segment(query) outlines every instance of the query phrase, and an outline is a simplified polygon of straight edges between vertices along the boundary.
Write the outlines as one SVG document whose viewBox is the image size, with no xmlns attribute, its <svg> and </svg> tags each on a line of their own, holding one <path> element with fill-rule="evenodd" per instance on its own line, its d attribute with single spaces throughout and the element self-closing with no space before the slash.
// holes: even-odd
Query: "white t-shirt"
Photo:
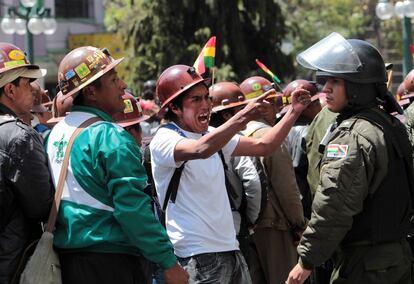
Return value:
<svg viewBox="0 0 414 284">
<path fill-rule="evenodd" d="M 203 253 L 238 250 L 238 244 L 236 237 L 231 210 L 225 186 L 224 169 L 219 155 L 216 153 L 206 159 L 190 160 L 185 164 L 180 181 L 175 203 L 169 202 L 166 212 L 166 226 L 169 237 L 174 246 L 175 254 L 180 257 L 187 257 Z M 157 132 L 150 144 L 152 172 L 160 203 L 162 205 L 171 178 L 176 168 L 180 167 L 183 162 L 174 162 L 174 150 L 177 143 L 181 140 L 186 138 L 173 130 L 162 127 Z M 240 136 L 236 134 L 222 149 L 224 155 L 228 160 L 238 143 Z M 188 139 L 198 139 L 203 135 L 196 133 L 181 130 Z M 210 126 L 209 131 L 215 129 Z"/>
</svg>

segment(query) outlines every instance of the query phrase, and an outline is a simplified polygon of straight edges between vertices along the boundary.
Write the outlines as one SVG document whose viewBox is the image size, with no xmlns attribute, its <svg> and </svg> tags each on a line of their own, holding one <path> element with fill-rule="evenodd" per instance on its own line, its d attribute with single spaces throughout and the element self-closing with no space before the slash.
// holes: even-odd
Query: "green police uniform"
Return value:
<svg viewBox="0 0 414 284">
<path fill-rule="evenodd" d="M 319 163 L 323 155 L 319 151 L 319 146 L 330 124 L 334 122 L 337 114 L 332 112 L 326 107 L 324 107 L 313 120 L 309 128 L 308 134 L 306 138 L 306 147 L 308 162 L 309 164 L 307 178 L 312 194 L 315 194 L 317 188 L 319 183 Z"/>
<path fill-rule="evenodd" d="M 380 228 L 382 220 L 376 220 L 370 213 L 382 212 L 382 208 L 375 207 L 375 197 L 384 196 L 384 180 L 397 180 L 399 176 L 389 177 L 392 172 L 389 168 L 390 162 L 389 147 L 382 128 L 371 121 L 356 116 L 352 116 L 341 123 L 333 132 L 322 159 L 320 171 L 320 181 L 314 199 L 312 217 L 298 247 L 299 261 L 304 268 L 310 269 L 320 264 L 334 254 L 335 266 L 330 283 L 410 283 L 411 252 L 407 243 L 400 235 L 404 235 L 405 224 L 400 234 L 388 234 L 395 228 Z M 395 194 L 401 198 L 394 200 L 390 198 L 388 206 L 402 206 L 411 211 L 409 191 L 401 192 L 395 189 Z M 378 109 L 374 111 L 390 123 L 392 118 Z M 401 229 L 397 223 L 395 231 Z M 390 218 L 387 223 L 393 223 Z"/>
</svg>

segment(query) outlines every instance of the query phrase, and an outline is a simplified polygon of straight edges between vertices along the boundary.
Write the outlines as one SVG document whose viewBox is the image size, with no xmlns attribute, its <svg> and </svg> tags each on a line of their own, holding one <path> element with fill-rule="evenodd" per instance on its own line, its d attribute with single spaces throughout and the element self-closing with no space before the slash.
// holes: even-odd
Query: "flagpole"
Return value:
<svg viewBox="0 0 414 284">
<path fill-rule="evenodd" d="M 215 75 L 215 69 L 216 69 L 214 65 L 212 68 L 212 85 L 214 85 Z"/>
</svg>

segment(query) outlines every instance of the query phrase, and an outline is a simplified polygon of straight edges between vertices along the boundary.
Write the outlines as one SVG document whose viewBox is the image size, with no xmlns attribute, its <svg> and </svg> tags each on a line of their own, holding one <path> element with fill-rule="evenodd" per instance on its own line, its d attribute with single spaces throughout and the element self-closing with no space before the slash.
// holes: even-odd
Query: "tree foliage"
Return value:
<svg viewBox="0 0 414 284">
<path fill-rule="evenodd" d="M 253 74 L 259 74 L 264 75 L 255 64 L 255 58 L 259 58 L 274 72 L 282 77 L 291 74 L 293 70 L 291 58 L 284 56 L 280 50 L 280 44 L 286 33 L 285 20 L 281 12 L 280 5 L 273 0 L 167 0 L 150 1 L 146 0 L 112 0 L 105 2 L 106 14 L 105 23 L 110 30 L 114 30 L 121 34 L 127 47 L 127 78 L 125 78 L 133 90 L 137 91 L 145 80 L 156 78 L 166 68 L 175 64 L 183 64 L 192 65 L 207 40 L 214 34 L 217 38 L 216 62 L 217 70 L 217 81 L 232 80 L 239 82 Z"/>
<path fill-rule="evenodd" d="M 134 90 L 138 90 L 144 80 L 156 78 L 165 68 L 174 64 L 183 64 L 192 65 L 206 41 L 213 35 L 217 36 L 216 64 L 218 81 L 231 80 L 239 82 L 253 74 L 265 75 L 255 65 L 254 59 L 259 58 L 275 73 L 287 82 L 295 76 L 304 76 L 306 71 L 298 67 L 294 59 L 298 53 L 332 32 L 338 32 L 347 37 L 358 38 L 370 41 L 382 52 L 386 60 L 394 61 L 393 58 L 402 58 L 401 21 L 396 18 L 386 21 L 380 21 L 375 15 L 376 0 L 224 0 L 106 0 L 106 15 L 105 22 L 108 28 L 121 34 L 127 47 L 127 81 Z M 293 52 L 288 57 L 281 52 L 281 41 L 290 41 L 293 45 Z"/>
<path fill-rule="evenodd" d="M 369 41 L 379 49 L 386 61 L 397 62 L 401 60 L 402 54 L 401 20 L 395 17 L 386 21 L 382 21 L 377 18 L 375 12 L 375 8 L 379 1 L 377 0 L 292 0 L 290 1 L 279 1 L 283 12 L 286 17 L 286 24 L 288 31 L 288 39 L 293 43 L 294 49 L 293 56 L 332 32 L 337 32 L 348 38 L 357 38 Z"/>
<path fill-rule="evenodd" d="M 337 32 L 341 34 L 345 37 L 361 38 L 365 34 L 367 25 L 370 21 L 370 17 L 366 12 L 366 1 L 356 0 L 294 0 L 290 1 L 281 1 L 281 5 L 287 20 L 286 23 L 289 31 L 288 38 L 293 44 L 294 48 L 293 56 L 297 54 L 329 34 L 333 32 Z"/>
</svg>

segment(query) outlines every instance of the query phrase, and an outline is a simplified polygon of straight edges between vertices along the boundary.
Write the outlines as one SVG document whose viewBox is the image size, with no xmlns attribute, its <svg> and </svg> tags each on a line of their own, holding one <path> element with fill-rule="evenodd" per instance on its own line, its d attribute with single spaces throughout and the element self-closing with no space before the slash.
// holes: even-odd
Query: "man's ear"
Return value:
<svg viewBox="0 0 414 284">
<path fill-rule="evenodd" d="M 15 89 L 16 86 L 11 83 L 7 83 L 4 87 L 3 96 L 5 96 L 9 99 L 12 100 L 14 99 Z"/>
<path fill-rule="evenodd" d="M 84 87 L 83 92 L 84 97 L 86 100 L 93 101 L 97 101 L 97 91 L 95 86 L 91 85 Z"/>
<path fill-rule="evenodd" d="M 168 107 L 175 115 L 179 115 L 177 114 L 181 113 L 181 109 L 176 105 L 172 103 L 170 103 L 169 102 Z"/>
</svg>

